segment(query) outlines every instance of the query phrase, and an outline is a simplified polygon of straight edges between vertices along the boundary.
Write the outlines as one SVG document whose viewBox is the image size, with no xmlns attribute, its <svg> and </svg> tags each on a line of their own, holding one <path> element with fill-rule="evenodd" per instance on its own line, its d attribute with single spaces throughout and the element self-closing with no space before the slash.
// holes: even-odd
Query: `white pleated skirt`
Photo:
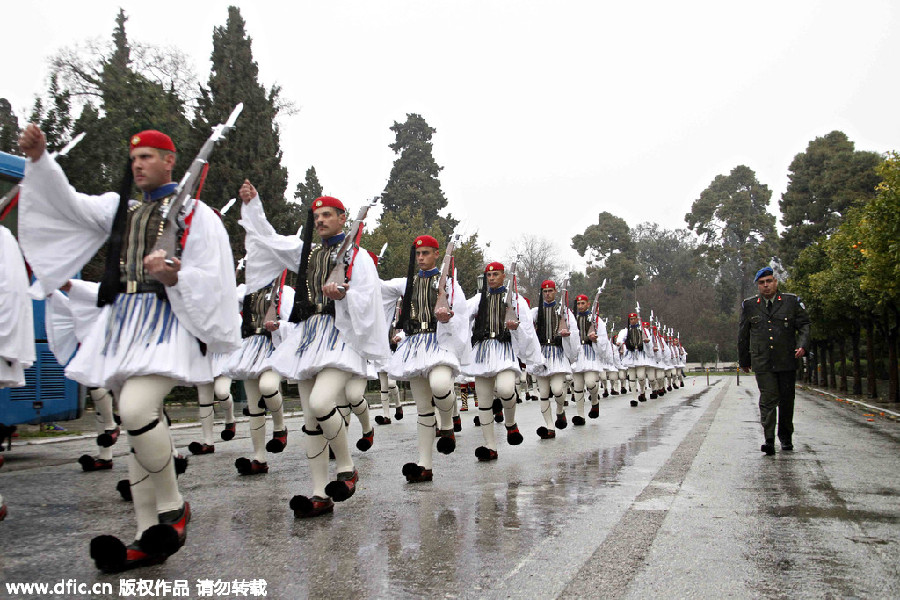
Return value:
<svg viewBox="0 0 900 600">
<path fill-rule="evenodd" d="M 426 377 L 433 367 L 441 365 L 451 367 L 454 379 L 460 372 L 460 363 L 454 354 L 440 347 L 436 333 L 420 333 L 411 335 L 402 340 L 388 362 L 387 370 L 391 378 L 404 381 L 416 377 Z"/>
<path fill-rule="evenodd" d="M 113 304 L 105 307 L 96 323 L 65 370 L 67 377 L 87 386 L 118 390 L 131 377 L 150 375 L 164 376 L 188 385 L 211 383 L 213 378 L 210 358 L 202 354 L 199 340 L 181 325 L 167 300 L 161 299 L 154 293 L 119 294 Z"/>
<path fill-rule="evenodd" d="M 345 342 L 340 332 L 335 326 L 333 316 L 324 314 L 314 314 L 299 327 L 295 328 L 271 354 L 269 366 L 286 378 L 301 381 L 313 378 L 324 368 L 334 368 L 346 371 L 360 377 L 366 377 L 368 372 L 367 361 Z"/>
<path fill-rule="evenodd" d="M 581 351 L 577 360 L 572 366 L 572 371 L 576 373 L 592 371 L 599 371 L 604 368 L 599 358 L 598 354 L 594 345 L 590 343 L 587 344 L 582 344 Z"/>
<path fill-rule="evenodd" d="M 253 335 L 242 339 L 241 349 L 231 354 L 223 370 L 224 374 L 236 380 L 258 379 L 261 374 L 270 369 L 270 357 L 275 349 L 269 336 L 261 335 Z"/>
<path fill-rule="evenodd" d="M 494 339 L 485 339 L 475 344 L 472 353 L 472 361 L 462 367 L 463 374 L 471 378 L 476 377 L 493 377 L 502 371 L 513 370 L 518 376 L 521 372 L 519 362 L 513 350 L 512 343 L 508 341 L 504 342 Z"/>
<path fill-rule="evenodd" d="M 10 387 L 21 387 L 25 386 L 24 370 L 22 364 L 16 360 L 8 361 L 0 356 L 0 389 Z"/>
<path fill-rule="evenodd" d="M 559 373 L 570 374 L 572 373 L 571 363 L 565 355 L 563 348 L 561 346 L 545 345 L 541 345 L 541 352 L 544 359 L 544 364 L 536 365 L 529 371 L 532 375 L 544 377 Z"/>
<path fill-rule="evenodd" d="M 646 367 L 649 366 L 655 366 L 655 363 L 644 351 L 640 350 L 631 351 L 626 349 L 625 353 L 621 358 L 621 368 L 630 368 L 642 366 Z"/>
</svg>

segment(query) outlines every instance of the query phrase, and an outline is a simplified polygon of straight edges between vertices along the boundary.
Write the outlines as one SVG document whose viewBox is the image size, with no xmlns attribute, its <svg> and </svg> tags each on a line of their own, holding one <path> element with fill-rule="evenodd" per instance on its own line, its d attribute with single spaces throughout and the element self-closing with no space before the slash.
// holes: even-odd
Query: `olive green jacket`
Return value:
<svg viewBox="0 0 900 600">
<path fill-rule="evenodd" d="M 765 299 L 760 295 L 745 299 L 742 304 L 738 340 L 739 366 L 750 367 L 756 372 L 794 371 L 798 366 L 794 355 L 797 348 L 808 350 L 810 325 L 810 320 L 804 305 L 796 295 L 778 292 L 773 299 L 771 309 L 767 308 Z"/>
</svg>

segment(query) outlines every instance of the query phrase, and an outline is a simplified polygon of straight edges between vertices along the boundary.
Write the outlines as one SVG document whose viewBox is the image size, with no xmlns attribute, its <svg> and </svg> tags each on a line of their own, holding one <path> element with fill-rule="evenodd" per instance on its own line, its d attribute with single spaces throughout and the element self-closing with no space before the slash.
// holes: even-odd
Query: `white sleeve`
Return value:
<svg viewBox="0 0 900 600">
<path fill-rule="evenodd" d="M 345 340 L 363 357 L 370 360 L 384 359 L 390 355 L 388 340 L 388 329 L 383 316 L 382 285 L 373 261 L 366 251 L 361 247 L 354 260 L 352 277 L 346 289 L 346 297 L 335 302 L 335 325 Z"/>
<path fill-rule="evenodd" d="M 518 313 L 520 316 L 518 329 L 511 331 L 512 342 L 514 351 L 519 359 L 529 367 L 542 364 L 544 360 L 542 355 L 539 341 L 535 330 L 533 318 L 529 318 L 529 308 L 523 298 L 517 294 L 517 303 Z"/>
<path fill-rule="evenodd" d="M 445 349 L 454 353 L 462 364 L 467 364 L 471 362 L 471 329 L 469 325 L 469 316 L 467 302 L 462 289 L 455 279 L 451 281 L 448 277 L 446 293 L 453 298 L 451 308 L 453 315 L 447 323 L 437 322 L 437 337 L 439 345 Z"/>
<path fill-rule="evenodd" d="M 569 361 L 573 363 L 577 361 L 579 355 L 582 350 L 580 340 L 579 330 L 577 320 L 574 314 L 566 307 L 565 312 L 567 325 L 570 332 L 570 336 L 562 338 L 563 350 Z"/>
<path fill-rule="evenodd" d="M 28 278 L 21 253 L 14 237 L 5 227 L 0 226 L 0 307 L 0 357 L 20 362 L 26 368 L 31 366 L 35 360 L 35 353 L 32 302 L 28 292 Z"/>
<path fill-rule="evenodd" d="M 282 288 L 279 315 L 278 328 L 270 334 L 273 345 L 277 348 L 283 340 L 287 338 L 288 334 L 297 325 L 289 321 L 290 315 L 293 309 L 295 294 L 295 289 L 286 285 Z"/>
<path fill-rule="evenodd" d="M 476 320 L 480 302 L 481 296 L 480 292 L 467 300 L 467 308 L 469 315 L 469 329 L 470 333 L 473 332 L 475 319 Z"/>
<path fill-rule="evenodd" d="M 196 201 L 176 285 L 166 287 L 167 295 L 173 310 L 183 326 L 215 353 L 231 352 L 240 346 L 241 319 L 233 304 L 237 293 L 234 275 L 234 263 L 227 234 L 218 216 L 202 202 Z"/>
<path fill-rule="evenodd" d="M 297 272 L 303 248 L 302 240 L 296 236 L 279 235 L 267 220 L 260 198 L 256 196 L 249 203 L 241 204 L 241 219 L 239 223 L 246 231 L 245 243 L 246 251 L 245 276 L 248 294 L 267 285 L 285 269 Z"/>
<path fill-rule="evenodd" d="M 55 160 L 46 153 L 37 162 L 27 161 L 19 201 L 19 237 L 23 252 L 42 288 L 42 296 L 46 297 L 67 282 L 93 257 L 108 238 L 119 202 L 118 194 L 110 192 L 99 196 L 90 196 L 76 192 Z"/>
</svg>

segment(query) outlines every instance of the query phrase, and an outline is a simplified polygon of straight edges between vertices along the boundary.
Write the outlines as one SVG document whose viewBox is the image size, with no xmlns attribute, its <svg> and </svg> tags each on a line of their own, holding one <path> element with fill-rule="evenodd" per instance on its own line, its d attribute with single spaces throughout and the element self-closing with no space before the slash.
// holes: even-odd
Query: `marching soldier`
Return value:
<svg viewBox="0 0 900 600">
<path fill-rule="evenodd" d="M 180 256 L 167 256 L 165 250 L 153 250 L 158 238 L 168 231 L 166 218 L 178 185 L 171 180 L 177 152 L 170 136 L 149 129 L 130 138 L 130 163 L 121 193 L 92 197 L 74 192 L 56 161 L 46 153 L 46 136 L 32 123 L 22 134 L 18 143 L 28 159 L 20 205 L 20 235 L 23 248 L 46 294 L 62 286 L 109 239 L 108 259 L 99 294 L 104 310 L 66 369 L 67 376 L 92 386 L 110 389 L 118 395 L 121 420 L 132 450 L 129 456 L 129 477 L 137 524 L 135 542 L 127 546 L 116 537 L 105 535 L 91 540 L 91 556 L 100 570 L 114 572 L 164 561 L 184 544 L 191 513 L 177 486 L 172 440 L 162 409 L 165 396 L 176 385 L 212 383 L 211 365 L 206 352 L 232 352 L 239 344 L 239 322 L 233 303 L 236 292 L 232 255 L 224 227 L 215 212 L 200 201 L 188 200 L 177 217 Z M 141 202 L 130 201 L 132 179 L 143 194 Z"/>
<path fill-rule="evenodd" d="M 485 268 L 485 277 L 481 292 L 468 301 L 471 325 L 472 361 L 463 367 L 463 374 L 474 378 L 475 387 L 482 398 L 498 397 L 502 405 L 508 444 L 513 445 L 522 444 L 523 438 L 516 424 L 516 378 L 520 375 L 519 360 L 531 365 L 541 361 L 540 347 L 530 317 L 528 306 L 518 293 L 508 294 L 505 282 L 505 266 L 498 262 L 491 262 Z M 492 406 L 483 401 L 479 409 L 479 425 L 486 444 L 475 449 L 475 454 L 479 461 L 485 462 L 494 460 L 498 457 Z M 507 302 L 510 297 L 514 303 L 513 310 L 508 312 Z"/>
</svg>

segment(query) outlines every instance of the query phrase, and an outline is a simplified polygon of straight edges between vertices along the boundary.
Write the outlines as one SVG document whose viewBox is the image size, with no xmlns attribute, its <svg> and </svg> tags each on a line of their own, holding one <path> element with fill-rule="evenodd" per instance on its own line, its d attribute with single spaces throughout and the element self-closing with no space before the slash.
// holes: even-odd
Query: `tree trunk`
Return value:
<svg viewBox="0 0 900 600">
<path fill-rule="evenodd" d="M 829 370 L 828 387 L 832 389 L 837 389 L 836 370 L 836 365 L 834 345 L 833 341 L 830 337 L 826 342 L 828 351 L 828 358 Z"/>
<path fill-rule="evenodd" d="M 853 386 L 852 393 L 855 395 L 862 395 L 862 377 L 860 355 L 860 327 L 858 322 L 854 320 L 853 324 L 851 346 L 853 366 Z"/>
<path fill-rule="evenodd" d="M 838 339 L 838 344 L 840 367 L 840 379 L 838 388 L 840 392 L 846 393 L 848 391 L 848 387 L 846 363 L 846 338 L 842 336 Z"/>
<path fill-rule="evenodd" d="M 828 387 L 828 359 L 827 354 L 828 350 L 826 342 L 822 341 L 818 343 L 820 359 L 820 370 L 819 385 L 826 388 Z"/>
<path fill-rule="evenodd" d="M 900 385 L 900 381 L 898 381 L 898 355 L 897 351 L 898 339 L 898 327 L 890 327 L 888 334 L 888 365 L 889 385 L 888 402 L 898 402 L 898 385 Z"/>
<path fill-rule="evenodd" d="M 874 399 L 878 397 L 877 393 L 875 359 L 875 348 L 874 344 L 875 334 L 875 327 L 874 320 L 867 321 L 867 343 L 866 347 L 867 365 L 867 394 L 869 398 Z"/>
</svg>

